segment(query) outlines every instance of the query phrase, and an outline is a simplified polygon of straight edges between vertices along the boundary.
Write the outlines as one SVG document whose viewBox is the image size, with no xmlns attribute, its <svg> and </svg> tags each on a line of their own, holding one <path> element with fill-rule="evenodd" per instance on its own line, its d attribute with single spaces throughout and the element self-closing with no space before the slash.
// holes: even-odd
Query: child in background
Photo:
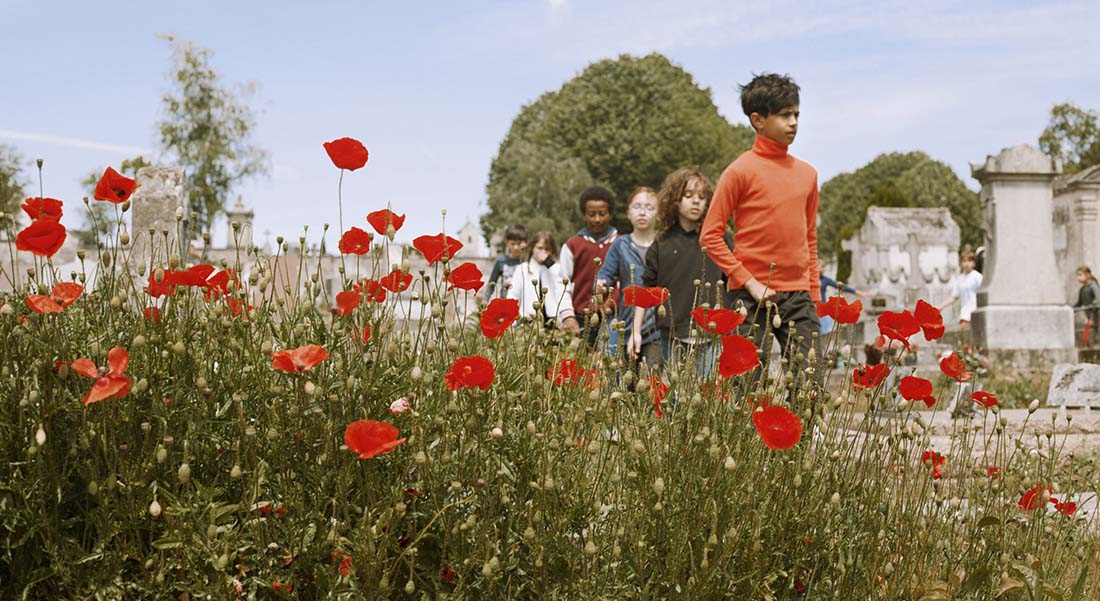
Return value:
<svg viewBox="0 0 1100 601">
<path fill-rule="evenodd" d="M 679 169 L 666 177 L 659 195 L 661 211 L 660 234 L 646 252 L 646 267 L 641 280 L 645 287 L 661 286 L 670 290 L 669 309 L 663 318 L 658 312 L 656 323 L 660 336 L 662 353 L 654 365 L 649 356 L 644 357 L 650 368 L 660 368 L 664 362 L 675 361 L 692 350 L 696 352 L 698 370 L 705 374 L 711 370 L 717 355 L 717 347 L 710 337 L 693 332 L 691 311 L 704 303 L 716 308 L 724 306 L 724 287 L 723 274 L 716 264 L 703 254 L 698 235 L 713 191 L 709 181 L 700 171 L 693 169 Z M 627 351 L 633 357 L 641 356 L 644 339 L 643 326 L 646 311 L 636 307 Z M 727 245 L 728 241 L 719 236 L 719 244 Z M 700 286 L 696 287 L 695 280 L 701 280 Z"/>
<path fill-rule="evenodd" d="M 551 234 L 545 231 L 536 233 L 530 241 L 527 260 L 515 268 L 506 297 L 519 301 L 520 318 L 537 318 L 545 324 L 552 324 L 564 297 L 564 287 L 559 266 L 556 262 L 556 245 Z"/>
<path fill-rule="evenodd" d="M 528 238 L 528 231 L 526 227 L 520 224 L 515 224 L 505 229 L 505 254 L 497 258 L 493 266 L 485 291 L 485 300 L 488 301 L 494 298 L 502 298 L 506 296 L 505 285 L 512 281 L 512 273 L 523 260 L 524 252 L 527 246 Z"/>
<path fill-rule="evenodd" d="M 1082 344 L 1089 347 L 1097 341 L 1090 331 L 1096 329 L 1096 333 L 1100 335 L 1100 295 L 1100 284 L 1092 274 L 1089 267 L 1083 265 L 1076 268 L 1076 277 L 1081 286 L 1078 293 L 1078 299 L 1073 308 L 1085 310 L 1086 321 L 1082 336 Z"/>
<path fill-rule="evenodd" d="M 645 254 L 655 239 L 659 202 L 656 192 L 648 187 L 640 187 L 633 191 L 627 202 L 627 213 L 634 230 L 628 235 L 620 236 L 611 246 L 597 276 L 595 289 L 597 294 L 608 294 L 611 288 L 623 288 L 642 285 L 642 278 L 645 268 Z M 623 358 L 624 343 L 633 329 L 634 307 L 624 306 L 620 294 L 616 321 L 625 325 L 624 330 L 612 327 L 609 340 L 609 353 L 618 360 Z M 656 309 L 648 309 L 642 323 L 642 338 L 640 356 L 650 358 L 649 363 L 653 364 L 660 352 L 659 334 L 656 328 Z"/>
<path fill-rule="evenodd" d="M 965 330 L 969 328 L 973 311 L 977 308 L 976 301 L 976 294 L 983 281 L 983 277 L 981 273 L 975 270 L 976 262 L 976 255 L 972 252 L 963 252 L 960 257 L 960 265 L 961 273 L 957 274 L 952 284 L 952 293 L 948 300 L 939 307 L 941 311 L 956 302 L 960 302 L 959 317 L 960 329 Z"/>
<path fill-rule="evenodd" d="M 589 326 L 590 314 L 602 320 L 605 312 L 614 310 L 614 301 L 608 297 L 597 303 L 594 293 L 594 285 L 598 269 L 595 260 L 603 261 L 609 249 L 618 236 L 616 229 L 610 224 L 614 208 L 614 201 L 611 192 L 603 187 L 594 186 L 586 189 L 580 194 L 579 205 L 585 225 L 576 235 L 568 239 L 562 247 L 559 257 L 560 271 L 569 281 L 565 288 L 563 301 L 557 317 L 562 328 L 574 335 L 580 335 L 584 325 L 584 339 L 590 347 L 594 345 L 600 329 L 599 325 Z"/>
</svg>

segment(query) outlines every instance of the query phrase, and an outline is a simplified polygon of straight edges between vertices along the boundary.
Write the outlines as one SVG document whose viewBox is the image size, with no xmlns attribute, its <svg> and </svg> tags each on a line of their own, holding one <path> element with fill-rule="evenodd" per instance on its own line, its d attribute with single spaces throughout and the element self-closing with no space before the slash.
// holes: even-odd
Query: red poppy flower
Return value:
<svg viewBox="0 0 1100 601">
<path fill-rule="evenodd" d="M 852 378 L 854 387 L 858 390 L 874 389 L 880 384 L 890 372 L 889 368 L 885 363 L 872 366 L 863 365 L 853 370 Z"/>
<path fill-rule="evenodd" d="M 440 260 L 449 260 L 463 247 L 462 243 L 458 240 L 441 233 L 435 236 L 419 236 L 413 240 L 413 246 L 422 253 L 429 265 L 433 264 Z"/>
<path fill-rule="evenodd" d="M 28 295 L 26 298 L 26 303 L 29 309 L 35 313 L 40 315 L 44 314 L 59 313 L 62 311 L 62 307 L 55 301 L 48 296 L 42 295 Z"/>
<path fill-rule="evenodd" d="M 466 388 L 478 388 L 482 390 L 487 390 L 494 380 L 495 374 L 493 363 L 488 359 L 479 355 L 464 357 L 458 357 L 445 375 L 445 384 L 448 389 L 454 391 Z"/>
<path fill-rule="evenodd" d="M 796 415 L 781 405 L 773 405 L 752 413 L 752 421 L 763 443 L 771 450 L 787 450 L 793 447 L 800 439 L 802 431 L 802 423 Z"/>
<path fill-rule="evenodd" d="M 229 291 L 229 285 L 230 281 L 239 286 L 239 282 L 231 269 L 224 269 L 209 277 L 205 282 L 203 286 L 206 290 L 204 296 L 207 301 L 226 295 Z"/>
<path fill-rule="evenodd" d="M 405 442 L 406 438 L 398 439 L 399 431 L 395 426 L 384 422 L 364 419 L 349 424 L 345 430 L 344 441 L 349 451 L 357 454 L 359 459 L 369 459 L 382 454 L 387 453 Z"/>
<path fill-rule="evenodd" d="M 639 286 L 631 286 L 626 288 L 622 289 L 623 301 L 624 306 L 633 306 L 644 309 L 656 307 L 662 304 L 668 300 L 670 295 L 668 289 L 661 287 L 652 287 L 648 288 Z"/>
<path fill-rule="evenodd" d="M 379 235 L 392 236 L 388 230 L 392 226 L 394 232 L 400 230 L 404 223 L 406 218 L 404 214 L 399 215 L 394 213 L 388 209 L 382 209 L 368 214 L 366 219 Z"/>
<path fill-rule="evenodd" d="M 650 384 L 651 398 L 654 405 L 654 412 L 657 417 L 663 417 L 663 412 L 661 409 L 661 402 L 669 390 L 669 386 L 661 379 L 659 375 L 654 374 L 649 376 L 648 380 Z"/>
<path fill-rule="evenodd" d="M 148 280 L 148 285 L 143 289 L 147 294 L 154 298 L 159 298 L 166 295 L 170 296 L 175 293 L 176 285 L 172 276 L 172 272 L 168 270 L 159 270 L 154 269 L 150 273 Z"/>
<path fill-rule="evenodd" d="M 929 380 L 913 376 L 907 376 L 901 379 L 899 386 L 899 393 L 904 399 L 912 401 L 918 400 L 924 402 L 928 408 L 932 408 L 936 402 L 936 398 L 932 395 L 933 389 L 933 385 Z"/>
<path fill-rule="evenodd" d="M 455 572 L 446 564 L 441 564 L 441 577 L 445 582 L 450 583 L 455 579 Z"/>
<path fill-rule="evenodd" d="M 480 330 L 486 338 L 493 339 L 500 337 L 515 321 L 519 315 L 519 300 L 498 298 L 491 301 L 483 312 L 480 321 Z"/>
<path fill-rule="evenodd" d="M 892 312 L 888 311 L 879 316 L 877 321 L 881 334 L 890 339 L 899 341 L 904 345 L 906 349 L 910 348 L 908 338 L 921 331 L 920 327 L 913 315 L 907 310 L 900 312 Z"/>
<path fill-rule="evenodd" d="M 208 278 L 214 273 L 216 269 L 213 265 L 207 264 L 197 264 L 185 270 L 179 271 L 167 271 L 165 277 L 171 280 L 173 284 L 178 286 L 201 287 L 206 287 Z"/>
<path fill-rule="evenodd" d="M 944 335 L 945 329 L 941 312 L 935 307 L 923 300 L 918 300 L 913 315 L 924 334 L 925 339 L 929 341 L 935 340 L 940 338 Z"/>
<path fill-rule="evenodd" d="M 75 302 L 84 290 L 82 285 L 71 282 L 61 282 L 54 286 L 50 296 L 40 295 L 29 295 L 26 299 L 28 307 L 34 312 L 39 314 L 58 313 Z"/>
<path fill-rule="evenodd" d="M 45 219 L 56 221 L 60 219 L 63 213 L 62 207 L 63 203 L 61 200 L 45 197 L 31 197 L 26 199 L 21 206 L 24 211 L 32 220 Z"/>
<path fill-rule="evenodd" d="M 743 374 L 760 365 L 760 360 L 757 353 L 758 349 L 751 341 L 737 334 L 732 334 L 721 337 L 722 351 L 719 357 L 719 373 L 723 378 L 727 378 Z"/>
<path fill-rule="evenodd" d="M 552 370 L 547 371 L 547 378 L 551 380 L 554 385 L 575 384 L 579 382 L 585 373 L 584 369 L 579 367 L 577 360 L 572 358 L 562 359 Z"/>
<path fill-rule="evenodd" d="M 378 303 L 384 302 L 387 294 L 386 290 L 378 281 L 370 279 L 365 279 L 353 286 L 353 290 L 362 294 L 365 300 Z"/>
<path fill-rule="evenodd" d="M 338 247 L 341 254 L 347 254 L 364 255 L 370 251 L 373 235 L 358 227 L 351 227 L 348 231 L 344 232 L 339 241 Z"/>
<path fill-rule="evenodd" d="M 698 307 L 691 312 L 691 314 L 694 320 L 701 328 L 710 333 L 724 336 L 730 334 L 739 326 L 743 323 L 745 317 L 736 311 L 724 308 L 712 309 Z"/>
<path fill-rule="evenodd" d="M 1000 478 L 1001 474 L 1001 468 L 997 466 L 989 466 L 987 469 L 987 474 L 990 478 L 995 480 Z"/>
<path fill-rule="evenodd" d="M 94 198 L 98 200 L 106 201 L 117 204 L 120 204 L 130 199 L 131 195 L 140 185 L 134 180 L 126 177 L 117 172 L 111 167 L 107 167 L 104 173 L 99 180 L 94 190 Z"/>
<path fill-rule="evenodd" d="M 933 479 L 938 479 L 942 478 L 943 473 L 940 468 L 946 462 L 946 457 L 936 452 L 927 449 L 922 455 L 921 462 L 923 464 L 930 464 L 932 467 L 932 475 Z"/>
<path fill-rule="evenodd" d="M 395 293 L 399 293 L 409 288 L 411 284 L 413 277 L 411 273 L 405 273 L 398 268 L 380 279 L 379 284 L 385 289 Z"/>
<path fill-rule="evenodd" d="M 145 319 L 151 321 L 155 323 L 159 322 L 161 318 L 161 311 L 158 307 L 152 306 L 144 308 L 144 315 Z"/>
<path fill-rule="evenodd" d="M 350 575 L 352 567 L 352 556 L 346 554 L 341 560 L 339 566 L 339 570 L 340 574 L 344 577 L 348 577 Z"/>
<path fill-rule="evenodd" d="M 839 323 L 844 324 L 853 324 L 857 322 L 862 311 L 862 303 L 860 299 L 850 303 L 843 296 L 834 296 L 823 302 L 816 303 L 816 312 L 819 317 L 830 317 Z"/>
<path fill-rule="evenodd" d="M 1072 515 L 1076 512 L 1077 506 L 1075 502 L 1060 502 L 1056 499 L 1052 498 L 1051 501 L 1054 504 L 1056 511 L 1068 516 Z"/>
<path fill-rule="evenodd" d="M 1042 494 L 1045 489 L 1048 497 L 1053 490 L 1049 484 L 1039 483 L 1023 495 L 1018 502 L 1018 506 L 1023 510 L 1029 512 L 1044 505 L 1045 501 Z"/>
<path fill-rule="evenodd" d="M 446 279 L 449 283 L 449 289 L 456 288 L 471 291 L 476 293 L 484 284 L 484 275 L 475 263 L 467 262 L 455 268 Z"/>
<path fill-rule="evenodd" d="M 940 368 L 943 373 L 961 383 L 969 380 L 973 373 L 966 370 L 966 365 L 963 359 L 957 353 L 953 352 L 947 357 L 940 361 Z"/>
<path fill-rule="evenodd" d="M 92 360 L 85 358 L 79 358 L 71 363 L 70 368 L 73 372 L 96 380 L 84 399 L 83 404 L 88 405 L 109 398 L 121 399 L 131 390 L 132 380 L 124 375 L 128 365 L 130 357 L 126 350 L 120 347 L 113 347 L 108 354 L 108 365 L 106 369 L 97 368 Z"/>
<path fill-rule="evenodd" d="M 354 171 L 362 167 L 368 162 L 369 154 L 367 149 L 360 141 L 348 137 L 344 137 L 323 144 L 324 149 L 335 166 L 340 169 Z"/>
<path fill-rule="evenodd" d="M 365 344 L 371 339 L 372 332 L 370 324 L 366 324 L 362 330 L 357 333 L 353 332 L 353 340 L 360 344 Z"/>
<path fill-rule="evenodd" d="M 321 346 L 309 344 L 297 348 L 272 353 L 272 368 L 278 370 L 298 373 L 308 371 L 329 357 L 328 351 Z"/>
<path fill-rule="evenodd" d="M 57 221 L 52 219 L 40 219 L 34 221 L 16 235 L 16 249 L 29 252 L 39 256 L 50 258 L 60 249 L 65 240 L 67 235 L 65 227 Z"/>
<path fill-rule="evenodd" d="M 998 405 L 998 400 L 994 394 L 984 391 L 978 391 L 971 394 L 971 399 L 980 405 L 988 409 L 989 408 Z"/>
<path fill-rule="evenodd" d="M 336 306 L 332 309 L 334 313 L 340 316 L 345 316 L 352 312 L 361 303 L 362 297 L 358 292 L 352 291 L 342 291 L 335 296 Z"/>
</svg>

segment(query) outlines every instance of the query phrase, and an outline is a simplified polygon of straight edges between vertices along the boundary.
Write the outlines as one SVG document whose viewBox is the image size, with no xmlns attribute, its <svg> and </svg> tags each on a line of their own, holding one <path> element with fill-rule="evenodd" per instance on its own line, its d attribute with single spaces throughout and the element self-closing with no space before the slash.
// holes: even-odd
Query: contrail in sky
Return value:
<svg viewBox="0 0 1100 601">
<path fill-rule="evenodd" d="M 132 146 L 109 144 L 89 140 L 44 134 L 0 129 L 0 138 L 46 143 L 64 146 L 135 155 L 142 155 L 153 154 L 151 149 Z"/>
</svg>

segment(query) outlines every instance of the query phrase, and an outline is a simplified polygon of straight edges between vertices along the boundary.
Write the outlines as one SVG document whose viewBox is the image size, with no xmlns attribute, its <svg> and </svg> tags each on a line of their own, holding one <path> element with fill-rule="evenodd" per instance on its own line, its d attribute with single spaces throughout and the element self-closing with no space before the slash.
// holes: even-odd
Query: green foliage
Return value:
<svg viewBox="0 0 1100 601">
<path fill-rule="evenodd" d="M 208 231 L 217 215 L 223 211 L 233 186 L 251 177 L 268 173 L 267 152 L 250 143 L 255 124 L 254 112 L 246 103 L 256 87 L 253 83 L 235 90 L 226 87 L 209 63 L 211 51 L 168 37 L 168 41 L 173 45 L 174 70 L 171 79 L 174 89 L 162 98 L 164 115 L 159 124 L 160 143 L 171 158 L 186 171 L 189 183 L 191 219 L 189 238 Z"/>
<path fill-rule="evenodd" d="M 665 176 L 679 167 L 698 166 L 714 180 L 737 155 L 751 147 L 753 132 L 746 126 L 732 125 L 719 114 L 708 89 L 700 88 L 691 75 L 656 52 L 640 58 L 627 55 L 594 63 L 558 90 L 546 93 L 518 113 L 492 164 L 487 188 L 489 211 L 480 222 L 487 237 L 513 222 L 536 223 L 542 214 L 529 200 L 535 193 L 541 206 L 570 207 L 565 215 L 553 217 L 554 234 L 562 238 L 572 235 L 581 223 L 575 200 L 580 189 L 596 183 L 610 188 L 620 201 L 614 225 L 628 228 L 623 200 L 636 186 L 659 188 Z M 549 174 L 546 169 L 564 168 L 565 174 Z"/>
<path fill-rule="evenodd" d="M 21 175 L 23 159 L 15 149 L 0 143 L 0 212 L 11 214 L 19 211 L 20 204 L 26 196 L 25 189 L 25 183 Z"/>
<path fill-rule="evenodd" d="M 89 201 L 85 207 L 83 218 L 83 225 L 81 229 L 70 230 L 70 233 L 75 234 L 83 246 L 95 246 L 99 240 L 103 239 L 115 231 L 116 219 L 113 204 L 93 200 L 95 187 L 102 175 L 105 168 L 101 168 L 90 172 L 81 182 L 86 192 L 86 197 Z M 123 160 L 117 169 L 119 173 L 132 179 L 136 179 L 137 172 L 140 168 L 153 165 L 141 155 L 130 159 Z"/>
<path fill-rule="evenodd" d="M 835 256 L 841 253 L 840 242 L 854 235 L 862 225 L 869 206 L 898 207 L 947 207 L 960 228 L 962 245 L 979 246 L 982 242 L 983 230 L 981 208 L 977 193 L 968 189 L 950 167 L 932 159 L 922 152 L 888 153 L 880 155 L 866 165 L 852 172 L 838 174 L 823 184 L 820 193 L 819 213 L 821 220 L 818 230 L 820 255 Z"/>
<path fill-rule="evenodd" d="M 1048 125 L 1041 134 L 1039 140 L 1040 149 L 1046 154 L 1062 159 L 1064 174 L 1072 174 L 1100 163 L 1100 117 L 1095 110 L 1086 110 L 1069 103 L 1062 103 L 1052 107 Z"/>
</svg>

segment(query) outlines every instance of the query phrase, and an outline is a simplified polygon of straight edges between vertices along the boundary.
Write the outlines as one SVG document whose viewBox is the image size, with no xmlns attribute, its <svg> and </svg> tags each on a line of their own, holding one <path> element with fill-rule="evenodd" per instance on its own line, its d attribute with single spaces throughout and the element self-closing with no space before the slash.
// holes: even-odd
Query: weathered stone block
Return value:
<svg viewBox="0 0 1100 601">
<path fill-rule="evenodd" d="M 1074 407 L 1100 407 L 1100 365 L 1084 364 L 1069 364 L 1063 363 L 1055 366 L 1052 373 L 1052 377 L 1047 399 L 1047 405 Z"/>
</svg>

